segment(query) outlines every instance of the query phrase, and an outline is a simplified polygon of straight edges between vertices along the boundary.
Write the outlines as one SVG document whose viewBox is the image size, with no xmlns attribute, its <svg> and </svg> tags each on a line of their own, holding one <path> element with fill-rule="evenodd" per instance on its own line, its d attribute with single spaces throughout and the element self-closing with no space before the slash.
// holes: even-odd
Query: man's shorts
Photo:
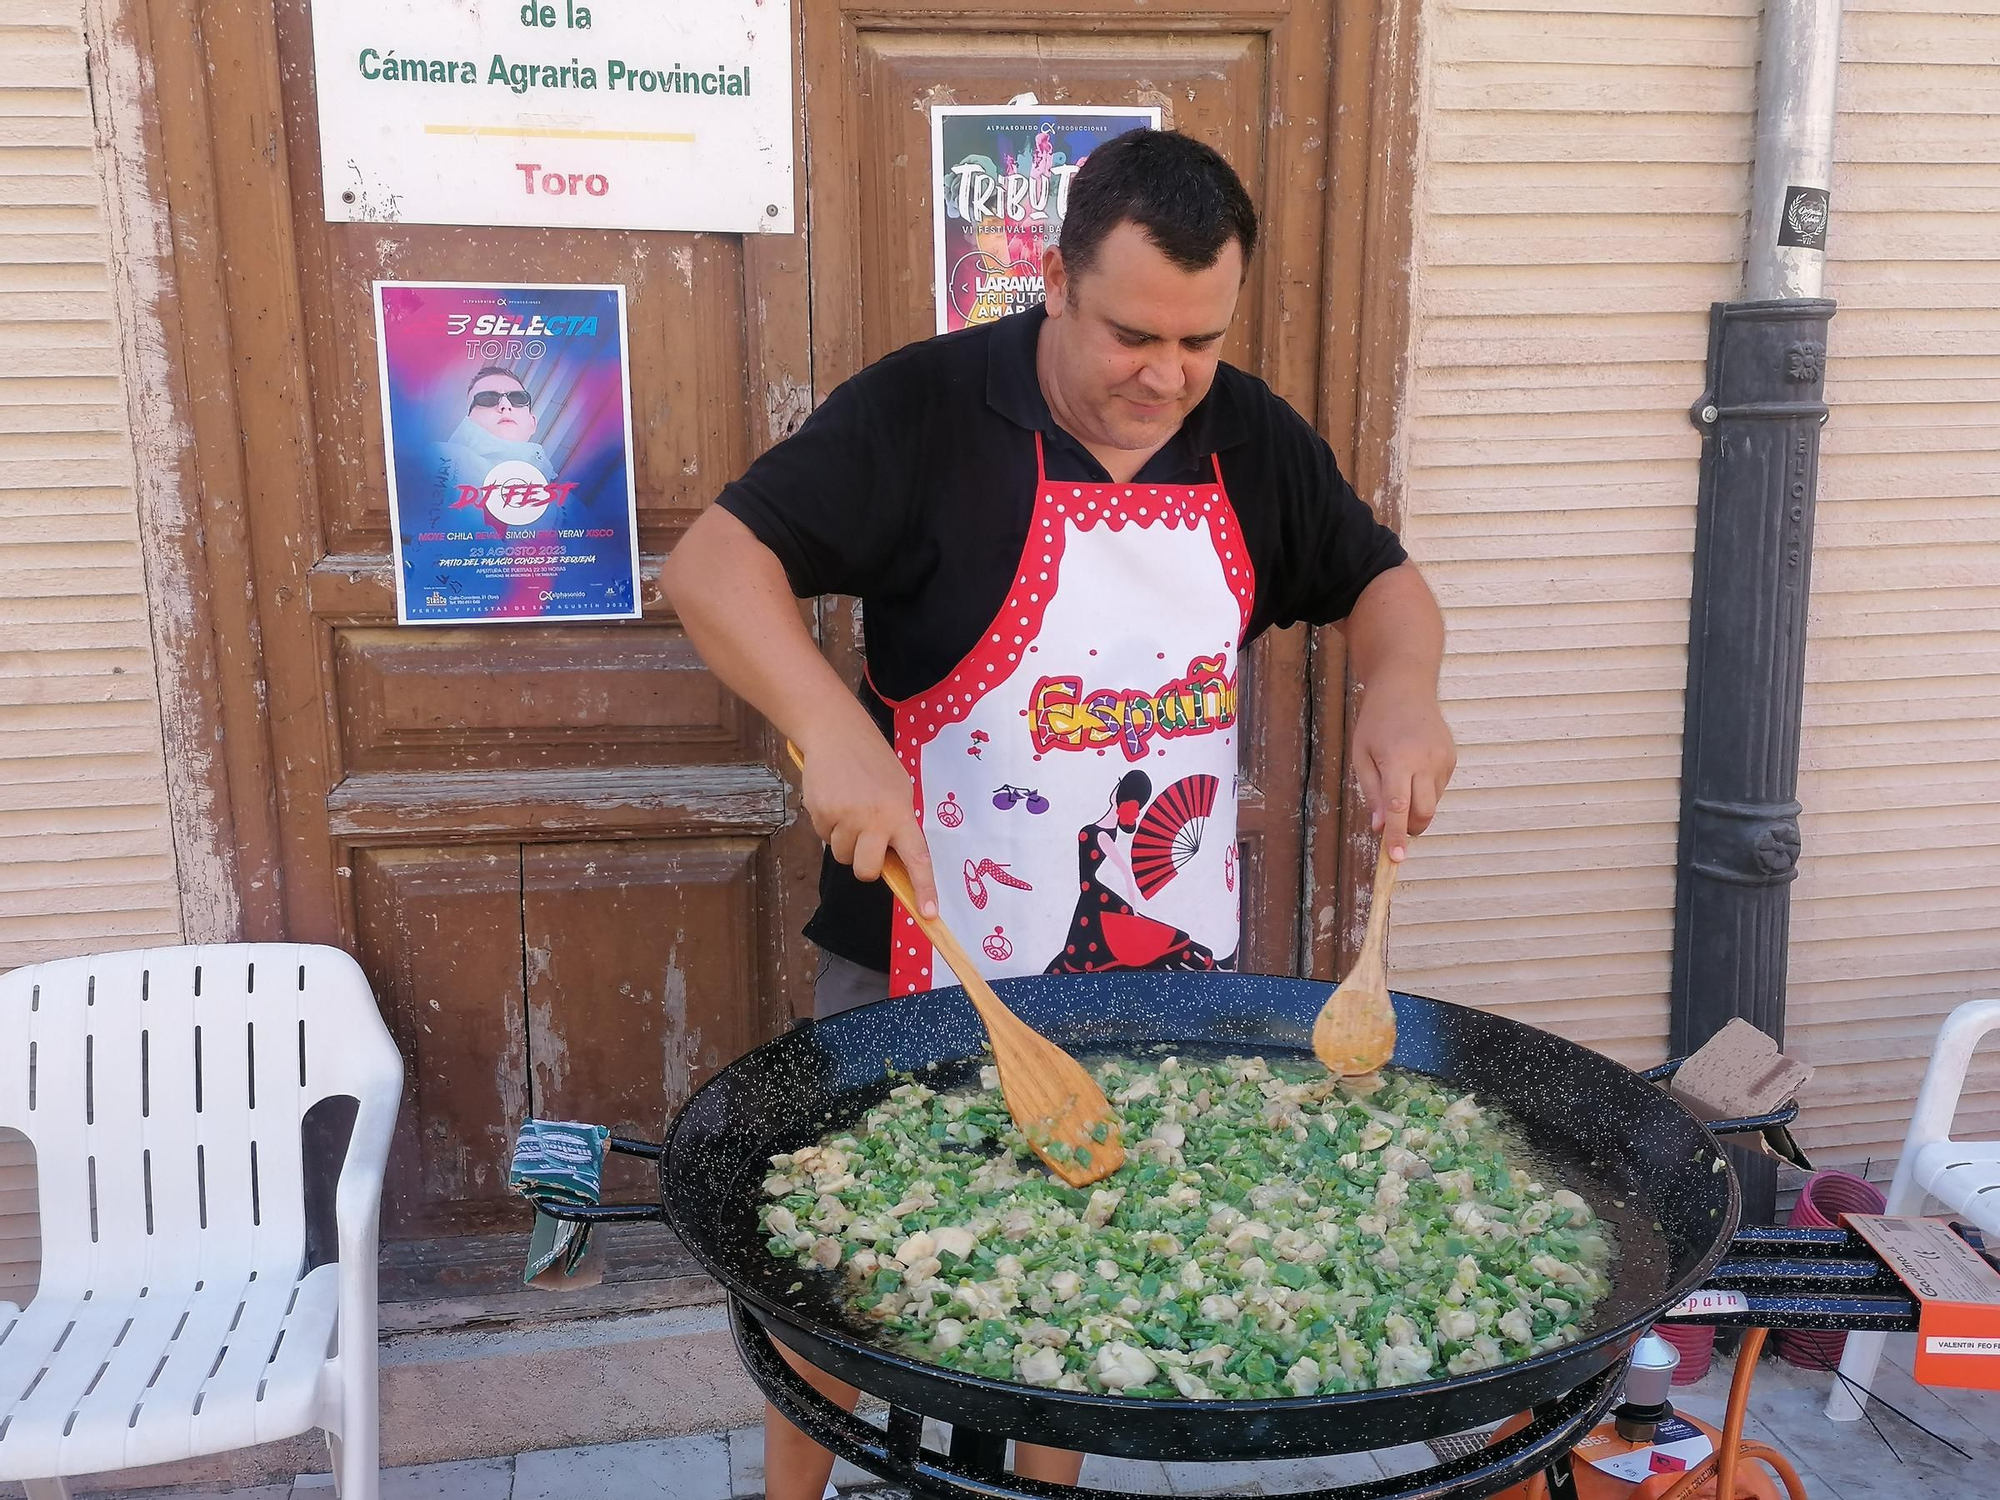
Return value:
<svg viewBox="0 0 2000 1500">
<path fill-rule="evenodd" d="M 824 1020 L 860 1006 L 887 998 L 890 976 L 821 950 L 814 997 L 814 1019 Z"/>
</svg>

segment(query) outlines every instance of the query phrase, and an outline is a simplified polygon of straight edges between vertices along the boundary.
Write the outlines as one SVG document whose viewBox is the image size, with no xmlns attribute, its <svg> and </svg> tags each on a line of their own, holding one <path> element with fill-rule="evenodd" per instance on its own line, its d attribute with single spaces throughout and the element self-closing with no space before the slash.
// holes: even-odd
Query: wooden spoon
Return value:
<svg viewBox="0 0 2000 1500">
<path fill-rule="evenodd" d="M 1378 858 L 1364 941 L 1353 967 L 1322 1008 L 1313 1028 L 1313 1048 L 1320 1061 L 1333 1073 L 1347 1077 L 1373 1073 L 1392 1059 L 1396 1041 L 1396 1020 L 1386 981 L 1385 946 L 1391 895 L 1400 867 L 1389 856 L 1387 839 L 1383 840 Z"/>
<path fill-rule="evenodd" d="M 922 914 L 907 868 L 893 849 L 885 858 L 882 879 L 958 977 L 990 1037 L 1004 1101 L 1034 1152 L 1069 1186 L 1081 1188 L 1111 1175 L 1124 1161 L 1120 1121 L 1097 1083 L 1075 1058 L 1024 1023 L 997 996 L 943 920 Z M 802 771 L 805 761 L 795 746 L 787 745 L 793 759 Z"/>
</svg>

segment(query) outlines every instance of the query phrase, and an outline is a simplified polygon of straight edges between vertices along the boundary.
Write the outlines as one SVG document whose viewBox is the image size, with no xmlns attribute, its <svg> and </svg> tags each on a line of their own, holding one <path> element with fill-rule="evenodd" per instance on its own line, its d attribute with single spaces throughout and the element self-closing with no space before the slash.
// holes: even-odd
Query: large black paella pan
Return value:
<svg viewBox="0 0 2000 1500">
<path fill-rule="evenodd" d="M 1702 1284 L 1729 1244 L 1739 1214 L 1735 1175 L 1719 1166 L 1711 1132 L 1646 1078 L 1584 1047 L 1502 1017 L 1422 997 L 1396 995 L 1399 1035 L 1395 1061 L 1502 1108 L 1544 1164 L 1610 1222 L 1618 1247 L 1612 1289 L 1578 1343 L 1495 1369 L 1388 1390 L 1263 1401 L 1151 1400 L 1047 1390 L 948 1371 L 898 1354 L 835 1304 L 833 1277 L 808 1276 L 770 1254 L 756 1217 L 769 1158 L 855 1122 L 891 1087 L 884 1070 L 937 1068 L 928 1081 L 945 1084 L 977 1067 L 983 1034 L 961 990 L 947 989 L 867 1007 L 773 1040 L 725 1068 L 688 1102 L 659 1159 L 663 1214 L 729 1295 L 748 1341 L 769 1333 L 823 1368 L 903 1409 L 980 1430 L 1100 1453 L 1218 1459 L 1335 1453 L 1407 1442 L 1554 1405 L 1587 1387 L 1608 1400 L 1616 1368 L 1647 1325 Z M 1252 976 L 1143 974 L 1031 978 L 1002 982 L 999 993 L 1027 1022 L 1079 1055 L 1148 1051 L 1165 1042 L 1194 1049 L 1310 1056 L 1310 1027 L 1329 989 L 1324 983 Z M 761 1378 L 774 1361 L 752 1358 Z"/>
</svg>

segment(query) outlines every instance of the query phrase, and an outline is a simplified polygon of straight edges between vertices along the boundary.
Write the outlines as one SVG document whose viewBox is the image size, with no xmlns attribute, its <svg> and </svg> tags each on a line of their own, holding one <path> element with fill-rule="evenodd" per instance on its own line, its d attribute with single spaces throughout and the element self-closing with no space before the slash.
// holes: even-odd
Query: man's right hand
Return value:
<svg viewBox="0 0 2000 1500">
<path fill-rule="evenodd" d="M 721 507 L 711 507 L 690 528 L 665 564 L 661 581 L 695 645 L 715 674 L 799 746 L 805 758 L 804 802 L 814 827 L 839 859 L 865 881 L 879 879 L 887 851 L 894 849 L 908 869 L 924 916 L 936 916 L 937 898 L 930 857 L 914 811 L 912 783 L 867 711 L 821 655 L 800 614 L 779 561 L 742 522 Z"/>
<path fill-rule="evenodd" d="M 844 729 L 804 744 L 803 799 L 814 827 L 838 861 L 851 867 L 859 880 L 879 880 L 888 851 L 893 849 L 908 870 L 923 916 L 935 917 L 938 909 L 935 879 L 926 842 L 914 812 L 912 782 L 892 749 L 864 716 L 859 732 Z"/>
</svg>

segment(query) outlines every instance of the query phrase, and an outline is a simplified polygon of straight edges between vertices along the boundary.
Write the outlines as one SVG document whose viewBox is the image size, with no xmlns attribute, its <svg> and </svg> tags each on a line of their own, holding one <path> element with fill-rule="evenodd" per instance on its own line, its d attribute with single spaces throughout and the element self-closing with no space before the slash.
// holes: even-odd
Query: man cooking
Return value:
<svg viewBox="0 0 2000 1500">
<path fill-rule="evenodd" d="M 669 561 L 663 582 L 691 637 L 715 672 L 804 752 L 803 804 L 829 849 L 809 936 L 822 951 L 815 1016 L 952 981 L 949 971 L 877 880 L 889 849 L 903 858 L 926 914 L 939 913 L 981 955 L 987 975 L 1234 966 L 1241 922 L 1236 850 L 1240 653 L 1261 631 L 1302 621 L 1341 627 L 1361 694 L 1350 754 L 1392 858 L 1429 824 L 1456 757 L 1436 699 L 1443 622 L 1418 571 L 1345 482 L 1325 441 L 1262 382 L 1218 361 L 1257 238 L 1256 212 L 1235 172 L 1212 149 L 1176 132 L 1136 131 L 1097 148 L 1073 180 L 1059 245 L 1045 256 L 1045 307 L 909 346 L 835 389 L 796 435 L 772 448 L 691 528 Z M 819 653 L 793 601 L 827 593 L 861 598 L 868 683 L 858 700 Z M 818 1500 L 831 1458 L 770 1411 L 765 1465 L 769 1500 Z M 1017 1443 L 1018 1472 L 1074 1483 L 1078 1456 Z M 853 1392 L 811 1371 L 819 1387 L 852 1401 Z"/>
</svg>

